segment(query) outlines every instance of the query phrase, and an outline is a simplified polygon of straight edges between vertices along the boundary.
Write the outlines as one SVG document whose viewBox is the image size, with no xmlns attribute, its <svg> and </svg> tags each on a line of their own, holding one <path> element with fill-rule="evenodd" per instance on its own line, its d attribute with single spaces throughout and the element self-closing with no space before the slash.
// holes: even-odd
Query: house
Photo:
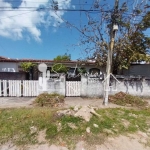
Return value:
<svg viewBox="0 0 150 150">
<path fill-rule="evenodd" d="M 22 68 L 21 67 L 21 63 L 24 62 L 31 62 L 38 65 L 35 66 L 37 66 L 41 63 L 43 63 L 47 64 L 47 69 L 51 70 L 51 69 L 55 62 L 53 60 L 35 59 L 13 59 L 0 56 L 0 79 L 19 79 L 23 80 L 31 78 L 29 79 L 32 79 L 37 80 L 41 73 L 38 71 L 37 67 L 35 67 L 32 69 L 30 73 L 23 72 Z M 85 68 L 86 72 L 92 77 L 95 77 L 101 73 L 99 72 L 105 72 L 105 68 L 98 67 L 96 66 L 94 61 L 90 61 L 89 59 L 89 61 L 82 63 L 78 61 L 69 61 L 59 62 L 61 63 L 67 67 L 69 68 L 68 73 L 69 75 L 73 75 L 75 72 L 77 75 L 77 68 Z"/>
<path fill-rule="evenodd" d="M 143 62 L 137 63 L 139 62 L 135 63 L 132 63 L 130 67 L 127 69 L 123 69 L 122 73 L 120 74 L 127 76 L 136 76 L 134 77 L 140 76 L 146 78 L 150 78 L 150 63 Z"/>
<path fill-rule="evenodd" d="M 0 72 L 18 72 L 18 63 L 16 59 L 12 59 L 0 56 Z"/>
</svg>

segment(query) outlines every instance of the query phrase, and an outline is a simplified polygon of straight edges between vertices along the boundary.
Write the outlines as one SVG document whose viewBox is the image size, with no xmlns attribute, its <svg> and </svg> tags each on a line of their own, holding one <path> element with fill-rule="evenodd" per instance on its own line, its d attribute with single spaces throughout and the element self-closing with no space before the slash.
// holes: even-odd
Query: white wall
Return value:
<svg viewBox="0 0 150 150">
<path fill-rule="evenodd" d="M 119 83 L 115 81 L 111 82 L 112 83 L 110 89 L 105 89 L 109 91 L 109 95 L 113 95 L 117 93 L 123 91 L 121 92 L 127 93 L 133 95 L 146 97 L 150 97 L 150 80 L 137 80 L 133 81 L 129 80 L 128 81 L 124 80 L 120 80 L 120 82 Z M 90 78 L 83 76 L 81 78 L 81 83 L 80 92 L 82 97 L 103 97 L 104 91 L 104 83 L 98 78 Z M 66 94 L 66 85 L 65 76 L 61 76 L 60 79 L 48 79 L 46 82 L 46 88 L 45 92 L 42 88 L 43 84 L 39 85 L 39 93 L 47 92 L 50 93 L 57 93 L 65 96 Z M 72 87 L 71 86 L 71 90 L 75 90 L 76 92 L 76 88 Z M 40 84 L 40 81 L 39 82 Z"/>
<path fill-rule="evenodd" d="M 44 79 L 40 78 L 39 79 L 39 94 L 43 93 L 44 92 L 53 93 L 57 93 L 65 96 L 66 91 L 66 87 L 65 76 L 62 76 L 58 79 L 52 79 L 52 78 L 47 80 L 45 85 L 45 83 L 42 83 L 42 80 Z M 43 91 L 43 87 L 41 86 L 45 86 L 46 90 L 45 88 L 45 91 Z"/>
<path fill-rule="evenodd" d="M 0 72 L 18 72 L 18 63 L 14 62 L 0 62 Z"/>
</svg>

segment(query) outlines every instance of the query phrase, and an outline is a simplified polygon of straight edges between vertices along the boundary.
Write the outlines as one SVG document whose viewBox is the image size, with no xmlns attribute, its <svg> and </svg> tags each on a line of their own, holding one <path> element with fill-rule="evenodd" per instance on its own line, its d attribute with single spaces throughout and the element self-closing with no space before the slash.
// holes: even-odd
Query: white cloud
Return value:
<svg viewBox="0 0 150 150">
<path fill-rule="evenodd" d="M 41 6 L 41 5 L 47 7 L 52 5 L 49 2 L 49 0 L 44 0 L 36 1 L 36 2 L 32 0 L 23 0 L 18 8 L 14 8 L 18 10 L 19 11 L 15 11 L 11 4 L 7 2 L 4 2 L 4 0 L 0 0 L 0 5 L 1 7 L 5 7 L 4 10 L 8 10 L 7 9 L 10 11 L 0 11 L 0 36 L 1 36 L 14 39 L 14 40 L 18 40 L 24 38 L 24 33 L 29 33 L 30 37 L 32 36 L 36 41 L 41 41 L 40 36 L 41 36 L 41 32 L 39 28 L 40 26 L 45 25 L 49 26 L 50 25 L 56 27 L 59 25 L 57 24 L 64 22 L 58 16 L 63 16 L 65 12 L 61 11 L 57 11 L 57 16 L 55 12 L 54 11 L 47 9 L 44 11 L 20 11 L 24 9 L 27 10 L 28 8 L 26 7 L 32 7 L 37 8 Z M 66 9 L 70 7 L 71 0 L 56 0 L 58 1 L 59 9 Z M 28 39 L 30 39 L 29 36 Z"/>
</svg>

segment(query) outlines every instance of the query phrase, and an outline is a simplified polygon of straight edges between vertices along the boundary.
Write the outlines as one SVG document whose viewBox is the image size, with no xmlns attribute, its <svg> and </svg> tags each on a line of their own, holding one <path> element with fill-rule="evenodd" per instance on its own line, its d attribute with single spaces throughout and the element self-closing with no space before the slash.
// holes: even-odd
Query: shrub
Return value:
<svg viewBox="0 0 150 150">
<path fill-rule="evenodd" d="M 38 96 L 37 97 L 35 100 L 35 103 L 40 106 L 46 106 L 53 107 L 57 107 L 59 104 L 64 102 L 64 96 L 56 93 L 49 94 L 47 93 L 43 93 Z"/>
</svg>

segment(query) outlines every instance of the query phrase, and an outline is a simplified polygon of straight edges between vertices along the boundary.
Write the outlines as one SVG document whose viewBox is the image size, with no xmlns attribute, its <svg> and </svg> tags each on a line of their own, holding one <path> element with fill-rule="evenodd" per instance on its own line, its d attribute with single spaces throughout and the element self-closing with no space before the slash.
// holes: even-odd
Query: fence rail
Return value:
<svg viewBox="0 0 150 150">
<path fill-rule="evenodd" d="M 13 97 L 17 96 L 15 97 L 28 96 L 37 96 L 38 94 L 38 81 L 36 80 L 22 80 L 24 81 L 18 80 L 0 80 L 0 96 L 5 96 L 3 97 L 11 96 L 9 97 L 15 96 Z"/>
</svg>

